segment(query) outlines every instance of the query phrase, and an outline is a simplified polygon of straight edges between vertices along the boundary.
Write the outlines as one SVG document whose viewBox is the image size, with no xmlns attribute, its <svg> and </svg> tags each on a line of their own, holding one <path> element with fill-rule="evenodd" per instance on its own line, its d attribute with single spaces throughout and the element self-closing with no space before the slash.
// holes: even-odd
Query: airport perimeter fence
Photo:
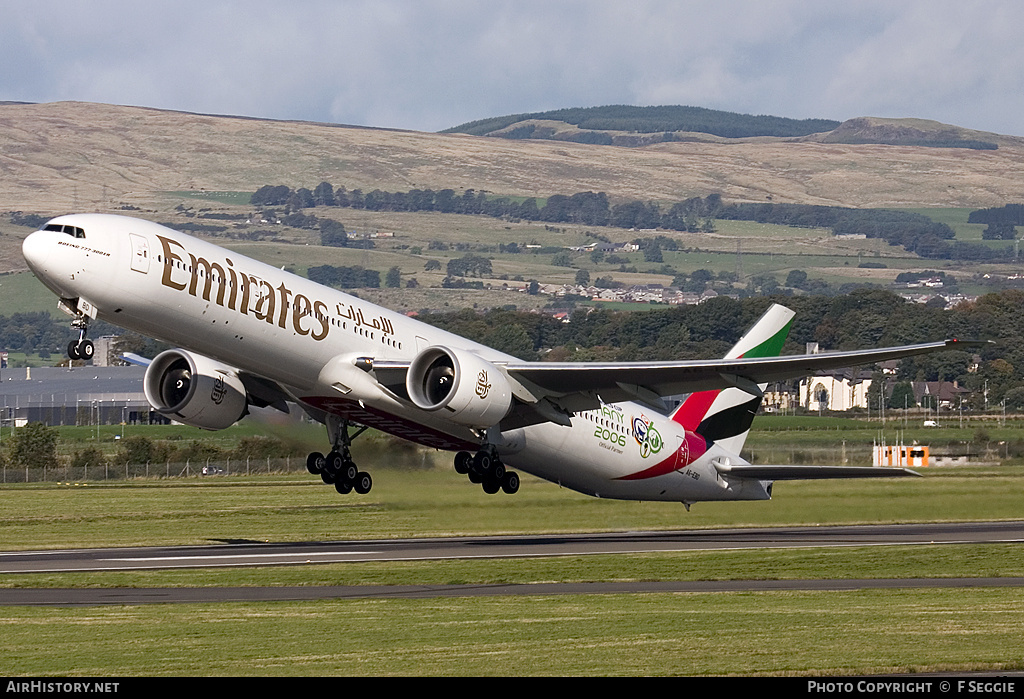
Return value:
<svg viewBox="0 0 1024 699">
<path fill-rule="evenodd" d="M 293 457 L 278 458 L 214 459 L 196 461 L 150 463 L 146 464 L 106 462 L 81 466 L 61 465 L 53 467 L 23 467 L 4 465 L 0 470 L 0 483 L 66 482 L 70 483 L 132 480 L 142 479 L 197 478 L 298 473 L 306 473 L 305 457 Z"/>
</svg>

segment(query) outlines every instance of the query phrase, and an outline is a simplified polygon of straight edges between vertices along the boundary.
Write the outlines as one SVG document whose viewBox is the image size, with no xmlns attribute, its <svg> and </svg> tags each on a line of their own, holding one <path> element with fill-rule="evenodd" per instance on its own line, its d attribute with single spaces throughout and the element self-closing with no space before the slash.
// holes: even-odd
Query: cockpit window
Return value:
<svg viewBox="0 0 1024 699">
<path fill-rule="evenodd" d="M 44 230 L 49 231 L 62 232 L 77 238 L 85 239 L 85 234 L 83 229 L 79 227 L 69 225 L 55 224 L 50 223 L 45 226 Z"/>
</svg>

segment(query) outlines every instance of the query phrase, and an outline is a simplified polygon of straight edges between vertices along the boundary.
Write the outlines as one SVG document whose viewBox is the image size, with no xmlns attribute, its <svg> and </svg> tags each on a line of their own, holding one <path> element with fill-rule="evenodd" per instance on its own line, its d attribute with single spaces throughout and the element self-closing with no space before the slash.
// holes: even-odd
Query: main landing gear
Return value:
<svg viewBox="0 0 1024 699">
<path fill-rule="evenodd" d="M 78 316 L 72 322 L 72 327 L 79 330 L 79 337 L 78 341 L 73 341 L 69 343 L 67 350 L 69 358 L 73 360 L 89 360 L 93 358 L 95 351 L 92 341 L 86 339 L 86 335 L 88 327 L 88 316 Z"/>
<path fill-rule="evenodd" d="M 455 469 L 459 474 L 468 475 L 470 482 L 481 484 L 484 491 L 489 494 L 494 494 L 501 490 L 509 494 L 513 494 L 517 492 L 520 486 L 520 478 L 516 472 L 507 470 L 501 461 L 493 445 L 486 445 L 474 454 L 466 451 L 461 451 L 456 454 L 454 462 Z"/>
<path fill-rule="evenodd" d="M 339 494 L 348 494 L 354 490 L 359 494 L 368 494 L 372 487 L 372 479 L 368 473 L 359 471 L 351 457 L 350 448 L 352 440 L 368 428 L 364 426 L 360 427 L 352 436 L 348 433 L 349 421 L 329 419 L 327 428 L 331 434 L 334 447 L 327 455 L 317 452 L 310 453 L 307 457 L 307 469 L 311 474 L 320 476 L 324 483 L 334 486 Z"/>
</svg>

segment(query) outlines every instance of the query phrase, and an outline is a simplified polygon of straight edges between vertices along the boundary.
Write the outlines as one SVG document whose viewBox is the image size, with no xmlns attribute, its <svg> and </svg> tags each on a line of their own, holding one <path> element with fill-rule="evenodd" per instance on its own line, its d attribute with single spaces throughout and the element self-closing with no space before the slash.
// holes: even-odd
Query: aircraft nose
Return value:
<svg viewBox="0 0 1024 699">
<path fill-rule="evenodd" d="M 38 274 L 44 271 L 46 261 L 49 255 L 51 248 L 51 242 L 45 232 L 41 231 L 36 231 L 25 238 L 23 242 L 22 250 L 24 258 L 34 273 Z"/>
</svg>

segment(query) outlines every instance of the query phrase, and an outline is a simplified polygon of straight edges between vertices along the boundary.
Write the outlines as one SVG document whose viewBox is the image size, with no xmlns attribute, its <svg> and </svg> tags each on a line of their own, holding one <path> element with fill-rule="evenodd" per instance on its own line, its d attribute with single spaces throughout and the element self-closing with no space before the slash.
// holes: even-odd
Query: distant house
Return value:
<svg viewBox="0 0 1024 699">
<path fill-rule="evenodd" d="M 919 406 L 931 408 L 937 407 L 947 409 L 959 407 L 961 400 L 966 398 L 969 393 L 968 389 L 959 386 L 957 382 L 913 382 L 912 384 L 915 400 Z"/>
<path fill-rule="evenodd" d="M 856 408 L 877 408 L 876 404 L 869 406 L 868 394 L 872 384 L 871 371 L 863 369 L 852 369 L 833 373 L 809 377 L 802 380 L 799 386 L 799 404 L 810 411 L 844 411 Z M 956 409 L 969 394 L 969 390 L 960 386 L 955 382 L 911 382 L 915 403 L 922 408 Z M 891 397 L 896 381 L 891 378 L 885 382 L 886 397 Z"/>
<path fill-rule="evenodd" d="M 856 408 L 868 408 L 868 391 L 871 385 L 871 372 L 863 369 L 851 369 L 842 371 L 803 378 L 799 386 L 799 404 L 810 411 L 844 411 Z"/>
</svg>

